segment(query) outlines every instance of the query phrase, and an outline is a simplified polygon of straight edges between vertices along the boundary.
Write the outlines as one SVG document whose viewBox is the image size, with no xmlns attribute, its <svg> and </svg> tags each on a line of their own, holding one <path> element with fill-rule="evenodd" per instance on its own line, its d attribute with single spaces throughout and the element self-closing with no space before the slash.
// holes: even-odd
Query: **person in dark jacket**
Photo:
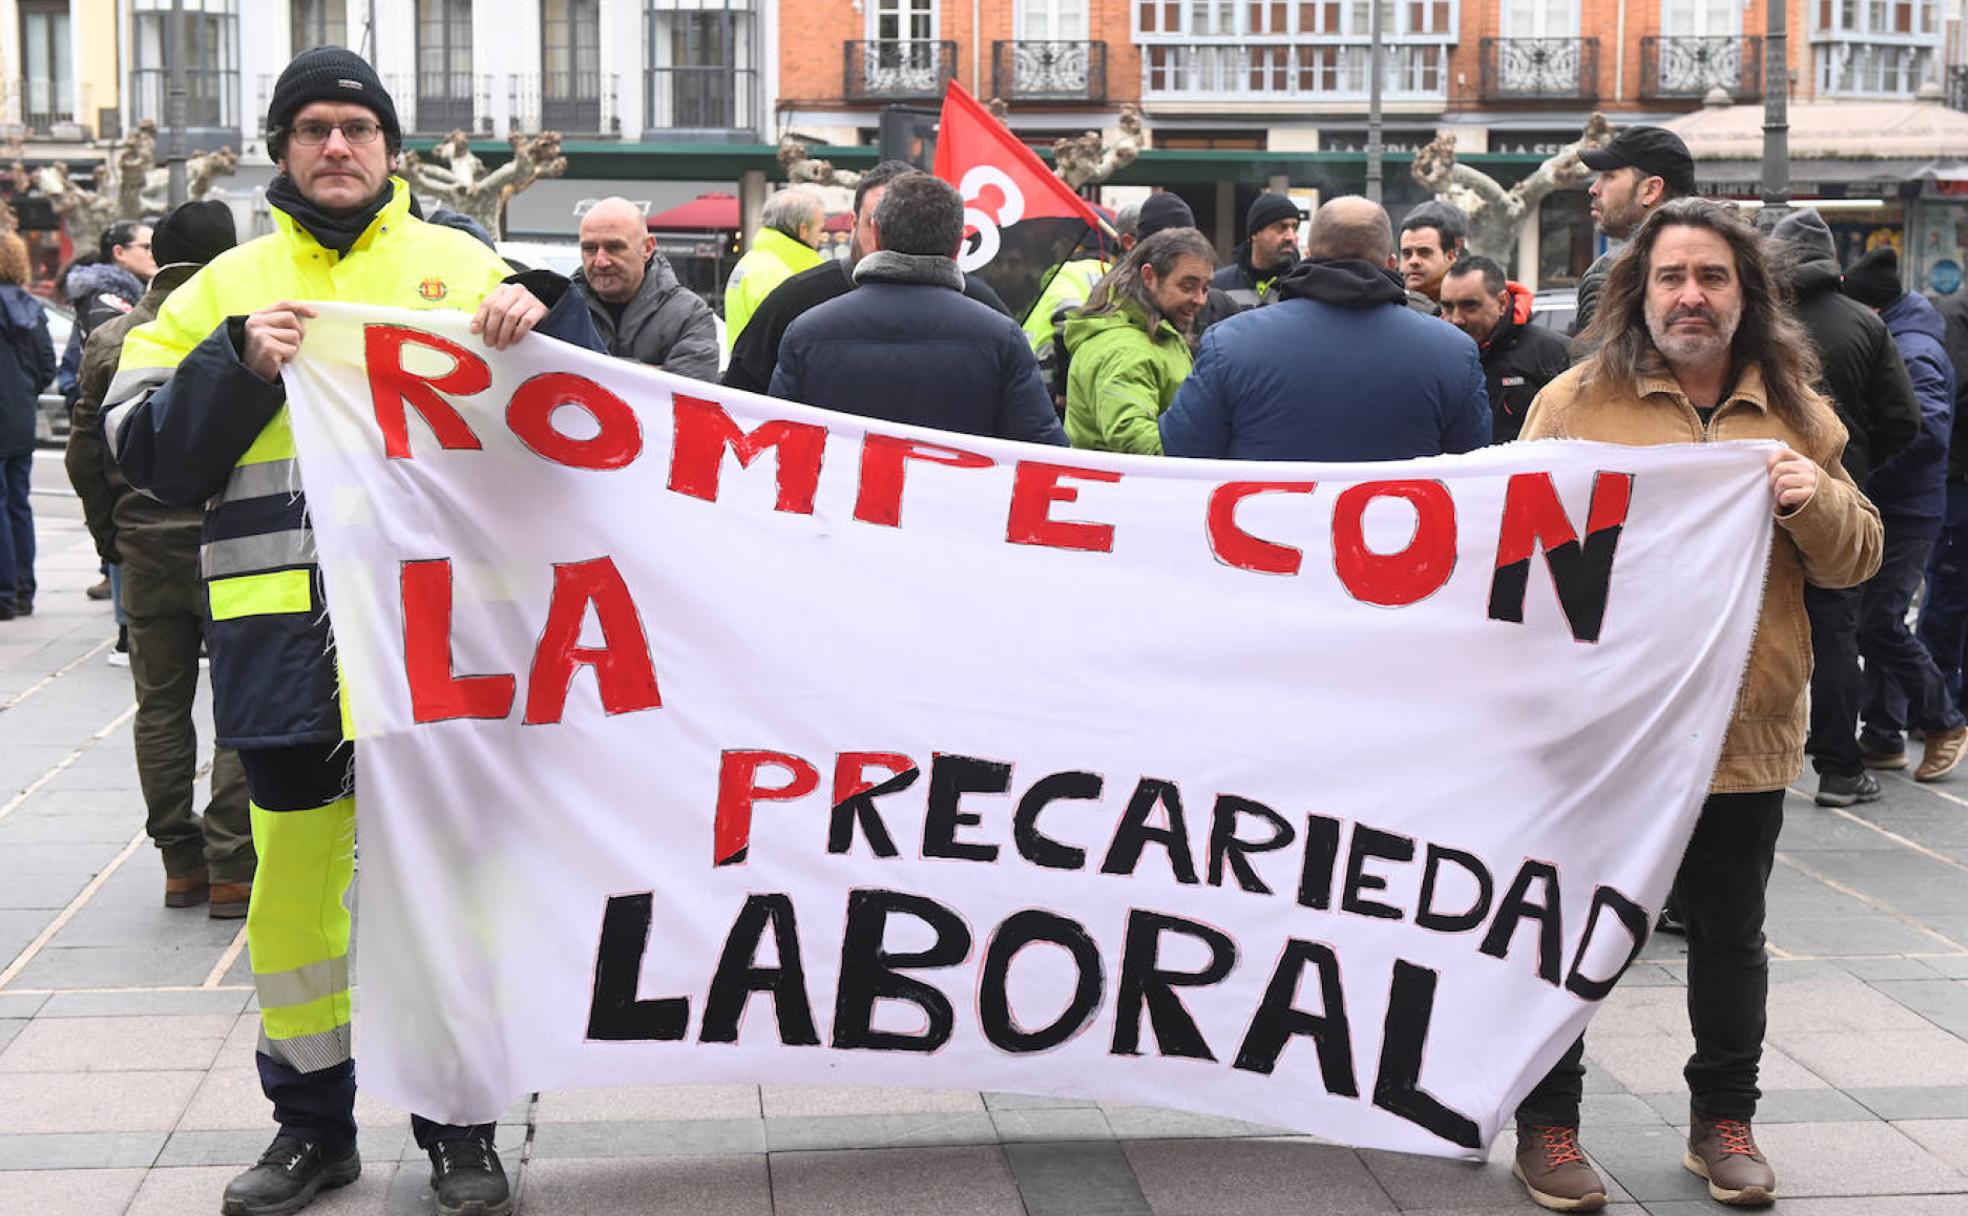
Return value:
<svg viewBox="0 0 1968 1216">
<path fill-rule="evenodd" d="M 34 591 L 35 532 L 29 495 L 39 394 L 54 378 L 57 362 L 42 306 L 25 291 L 30 265 L 25 243 L 12 232 L 0 232 L 0 371 L 0 620 L 10 620 L 31 610 Z"/>
<path fill-rule="evenodd" d="M 1963 697 L 1964 652 L 1968 652 L 1968 292 L 1942 298 L 1936 307 L 1945 327 L 1945 349 L 1955 377 L 1954 419 L 1945 467 L 1946 492 L 1943 521 L 1926 573 L 1926 582 L 1916 635 L 1936 662 L 1958 706 L 1968 709 Z"/>
<path fill-rule="evenodd" d="M 848 260 L 831 259 L 789 278 L 763 300 L 734 344 L 722 380 L 723 386 L 761 394 L 767 391 L 786 331 L 793 321 L 814 307 L 845 294 L 854 288 L 853 267 L 868 250 L 873 213 L 887 184 L 902 175 L 923 172 L 908 162 L 890 159 L 862 174 L 855 192 L 855 223 Z M 964 295 L 1009 318 L 1010 310 L 983 278 L 973 275 L 964 277 Z"/>
<path fill-rule="evenodd" d="M 1467 221 L 1460 208 L 1446 202 L 1430 201 L 1413 208 L 1404 218 L 1400 228 L 1397 254 L 1409 298 L 1409 306 L 1430 315 L 1441 316 L 1440 300 L 1442 283 L 1450 268 L 1465 253 Z"/>
<path fill-rule="evenodd" d="M 1234 317 L 1205 332 L 1196 365 L 1160 422 L 1165 455 L 1261 460 L 1372 461 L 1470 451 L 1489 442 L 1491 413 L 1477 346 L 1463 333 L 1406 307 L 1406 291 L 1392 271 L 1393 237 L 1390 221 L 1380 205 L 1358 196 L 1332 199 L 1319 209 L 1308 237 L 1308 258 L 1279 283 L 1279 303 Z"/>
<path fill-rule="evenodd" d="M 1637 125 L 1622 129 L 1606 146 L 1580 150 L 1581 163 L 1597 173 L 1589 192 L 1591 215 L 1600 232 L 1612 240 L 1623 241 L 1632 236 L 1646 216 L 1669 200 L 1694 194 L 1696 189 L 1693 158 L 1684 141 L 1675 133 L 1659 126 Z M 1574 337 L 1585 332 L 1594 317 L 1608 271 L 1619 250 L 1615 247 L 1600 255 L 1581 276 L 1576 290 L 1577 307 L 1571 333 Z M 1574 351 L 1581 357 L 1588 352 Z"/>
<path fill-rule="evenodd" d="M 192 709 L 198 688 L 206 608 L 198 560 L 203 506 L 171 506 L 136 491 L 118 474 L 103 445 L 98 410 L 119 363 L 124 336 L 154 318 L 166 297 L 214 257 L 237 244 L 233 214 L 223 201 L 207 200 L 184 204 L 158 222 L 151 239 L 160 267 L 138 306 L 99 325 L 85 345 L 78 404 L 66 454 L 69 476 L 82 498 L 85 519 L 102 557 L 120 566 L 122 599 L 129 622 L 130 666 L 137 702 L 133 745 L 147 812 L 146 831 L 163 858 L 165 906 L 189 907 L 206 901 L 211 919 L 239 919 L 247 915 L 256 865 L 244 772 L 235 750 L 216 747 L 211 771 L 211 798 L 202 815 L 195 812 L 195 774 L 199 756 Z"/>
<path fill-rule="evenodd" d="M 1260 194 L 1247 210 L 1244 241 L 1235 247 L 1231 261 L 1216 272 L 1212 284 L 1229 294 L 1241 310 L 1271 302 L 1277 281 L 1295 265 L 1299 256 L 1298 234 L 1304 216 L 1295 202 L 1284 195 L 1268 192 Z"/>
<path fill-rule="evenodd" d="M 571 281 L 587 303 L 594 324 L 612 356 L 649 364 L 681 376 L 715 382 L 718 376 L 719 349 L 715 318 L 708 304 L 680 283 L 667 259 L 656 251 L 656 238 L 648 231 L 641 209 L 627 199 L 612 196 L 595 203 L 581 220 L 579 236 L 583 268 Z"/>
<path fill-rule="evenodd" d="M 1770 225 L 1774 261 L 1788 280 L 1794 296 L 1794 312 L 1812 338 L 1823 364 L 1824 390 L 1849 434 L 1842 462 L 1856 484 L 1867 487 L 1873 469 L 1907 446 L 1920 430 L 1921 411 L 1903 363 L 1883 322 L 1868 308 L 1840 292 L 1840 270 L 1831 233 L 1817 211 L 1805 207 L 1785 214 Z M 1879 797 L 1878 781 L 1867 772 L 1856 733 L 1863 695 L 1859 643 L 1863 589 L 1806 588 L 1815 662 L 1812 675 L 1810 735 L 1806 745 L 1819 778 L 1818 805 L 1845 806 Z M 1935 780 L 1957 763 L 1968 732 L 1931 741 L 1916 778 Z"/>
<path fill-rule="evenodd" d="M 1930 654 L 1909 629 L 1905 620 L 1943 522 L 1948 448 L 1954 422 L 1956 380 L 1946 349 L 1945 323 L 1930 302 L 1902 287 L 1897 250 L 1887 244 L 1857 260 L 1845 275 L 1843 293 L 1878 312 L 1902 357 L 1921 409 L 1921 428 L 1908 446 L 1875 467 L 1864 489 L 1879 511 L 1885 529 L 1881 569 L 1864 587 L 1860 619 L 1860 653 L 1864 663 L 1864 703 L 1859 743 L 1867 768 L 1900 769 L 1907 765 L 1904 730 L 1910 726 L 1931 738 L 1955 731 L 1968 732 L 1968 723 Z"/>
<path fill-rule="evenodd" d="M 962 295 L 964 278 L 954 259 L 964 228 L 963 201 L 954 188 L 932 176 L 916 172 L 891 180 L 871 216 L 870 251 L 855 267 L 855 290 L 808 311 L 788 328 L 769 387 L 772 396 L 857 415 L 971 434 L 1064 446 L 1067 441 L 1027 339 L 1015 322 Z"/>
<path fill-rule="evenodd" d="M 1529 324 L 1532 293 L 1521 284 L 1507 280 L 1499 264 L 1483 256 L 1473 255 L 1462 258 L 1443 276 L 1439 291 L 1443 318 L 1476 340 L 1483 365 L 1492 418 L 1492 444 L 1515 440 L 1537 392 L 1571 365 L 1568 344 L 1551 330 Z"/>
</svg>

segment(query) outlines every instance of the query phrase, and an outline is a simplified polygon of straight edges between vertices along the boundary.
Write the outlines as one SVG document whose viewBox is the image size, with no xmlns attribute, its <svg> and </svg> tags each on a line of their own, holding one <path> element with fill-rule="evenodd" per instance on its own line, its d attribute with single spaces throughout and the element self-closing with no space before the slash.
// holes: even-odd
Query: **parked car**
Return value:
<svg viewBox="0 0 1968 1216">
<path fill-rule="evenodd" d="M 1577 312 L 1577 290 L 1569 288 L 1536 292 L 1532 306 L 1531 324 L 1554 330 L 1561 336 L 1568 335 Z"/>
<path fill-rule="evenodd" d="M 66 401 L 59 390 L 51 384 L 44 387 L 38 398 L 39 408 L 36 425 L 37 443 L 48 446 L 61 446 L 65 444 L 70 425 Z M 47 318 L 50 336 L 58 358 L 66 349 L 74 323 L 73 315 L 66 305 L 51 300 L 39 299 Z"/>
<path fill-rule="evenodd" d="M 502 240 L 495 244 L 496 252 L 510 263 L 518 263 L 527 269 L 548 269 L 570 278 L 583 268 L 579 246 L 573 243 Z"/>
</svg>

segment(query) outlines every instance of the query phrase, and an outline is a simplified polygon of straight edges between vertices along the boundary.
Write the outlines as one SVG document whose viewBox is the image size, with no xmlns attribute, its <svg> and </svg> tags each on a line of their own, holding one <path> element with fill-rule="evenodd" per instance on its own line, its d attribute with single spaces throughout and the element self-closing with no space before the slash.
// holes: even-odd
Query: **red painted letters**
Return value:
<svg viewBox="0 0 1968 1216">
<path fill-rule="evenodd" d="M 1358 600 L 1383 606 L 1400 606 L 1420 601 L 1441 588 L 1452 574 L 1458 552 L 1454 501 L 1442 482 L 1417 480 L 1362 483 L 1343 491 L 1336 502 L 1333 521 L 1333 546 L 1336 571 L 1349 593 Z M 1396 497 L 1412 503 L 1416 514 L 1416 529 L 1408 545 L 1397 553 L 1379 554 L 1366 547 L 1361 520 L 1369 503 L 1380 497 Z"/>
<path fill-rule="evenodd" d="M 988 456 L 944 445 L 870 433 L 864 436 L 858 494 L 853 516 L 860 521 L 892 527 L 900 527 L 901 501 L 907 460 L 920 460 L 954 467 L 975 469 L 992 467 L 995 462 Z"/>
<path fill-rule="evenodd" d="M 515 392 L 506 410 L 506 422 L 513 433 L 528 449 L 545 458 L 569 467 L 593 470 L 611 470 L 625 467 L 640 454 L 643 439 L 633 410 L 621 398 L 595 382 L 571 373 L 551 372 L 531 377 Z M 584 411 L 596 422 L 599 431 L 588 439 L 574 439 L 557 430 L 552 421 L 558 409 L 569 404 Z"/>
<path fill-rule="evenodd" d="M 1239 569 L 1272 574 L 1295 575 L 1301 570 L 1302 554 L 1298 549 L 1262 540 L 1242 530 L 1236 522 L 1236 507 L 1247 497 L 1270 492 L 1310 494 L 1316 487 L 1316 482 L 1226 482 L 1212 493 L 1207 510 L 1207 533 L 1212 553 L 1223 563 Z"/>
<path fill-rule="evenodd" d="M 1008 521 L 1007 538 L 1008 542 L 1101 553 L 1112 552 L 1115 528 L 1108 524 L 1054 520 L 1050 514 L 1051 504 L 1076 502 L 1080 493 L 1077 488 L 1060 484 L 1062 477 L 1110 483 L 1120 482 L 1123 475 L 1117 471 L 1089 469 L 1037 461 L 1020 461 L 1016 467 Z"/>
<path fill-rule="evenodd" d="M 402 563 L 400 580 L 404 620 L 405 664 L 414 720 L 423 723 L 462 718 L 502 719 L 509 713 L 515 698 L 516 682 L 512 674 L 455 676 L 452 669 L 451 642 L 453 587 L 451 561 L 444 559 Z"/>
<path fill-rule="evenodd" d="M 386 456 L 393 459 L 412 459 L 405 406 L 415 408 L 444 450 L 479 450 L 482 444 L 460 414 L 439 392 L 467 396 L 484 391 L 490 384 L 490 371 L 485 361 L 452 341 L 414 328 L 373 323 L 364 327 L 365 357 L 375 417 L 384 438 Z M 426 377 L 407 371 L 402 365 L 402 349 L 408 343 L 444 353 L 454 361 L 454 367 L 438 377 Z"/>
<path fill-rule="evenodd" d="M 714 825 L 714 864 L 720 866 L 744 862 L 748 848 L 754 804 L 759 801 L 786 801 L 806 796 L 817 788 L 820 774 L 810 762 L 792 754 L 763 750 L 728 750 L 722 753 Z M 786 771 L 789 777 L 782 786 L 766 786 L 759 782 L 759 770 L 769 765 Z"/>
<path fill-rule="evenodd" d="M 647 638 L 631 596 L 612 560 L 606 557 L 583 562 L 556 564 L 548 617 L 530 672 L 524 722 L 531 724 L 559 723 L 577 666 L 593 666 L 602 707 L 609 715 L 660 707 L 662 703 Z M 578 642 L 590 603 L 594 608 L 604 645 L 583 648 Z"/>
<path fill-rule="evenodd" d="M 745 468 L 765 449 L 774 448 L 777 455 L 777 511 L 811 515 L 828 432 L 821 426 L 784 420 L 767 421 L 746 434 L 719 404 L 678 394 L 673 397 L 675 438 L 668 489 L 712 502 L 717 502 L 723 453 L 728 447 Z"/>
</svg>

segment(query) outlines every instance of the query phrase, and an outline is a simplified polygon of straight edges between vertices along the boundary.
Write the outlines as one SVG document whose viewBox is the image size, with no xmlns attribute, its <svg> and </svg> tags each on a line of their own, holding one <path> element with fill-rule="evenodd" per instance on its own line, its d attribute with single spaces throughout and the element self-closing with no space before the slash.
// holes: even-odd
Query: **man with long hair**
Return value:
<svg viewBox="0 0 1968 1216">
<path fill-rule="evenodd" d="M 1190 339 L 1198 313 L 1208 301 L 1215 253 L 1205 237 L 1193 227 L 1158 231 L 1133 248 L 1123 262 L 1096 284 L 1088 304 L 1065 322 L 1065 342 L 1072 359 L 1068 374 L 1065 425 L 1069 441 L 1078 448 L 1160 455 L 1162 450 L 1158 421 L 1193 366 Z"/>
<path fill-rule="evenodd" d="M 1813 345 L 1784 305 L 1758 236 L 1730 205 L 1691 197 L 1667 202 L 1652 213 L 1608 272 L 1600 309 L 1587 336 L 1596 353 L 1552 382 L 1535 401 L 1522 431 L 1523 439 L 1560 437 L 1639 445 L 1745 439 L 1775 440 L 1780 446 L 1768 457 L 1774 534 L 1757 633 L 1724 745 L 1673 888 L 1687 924 L 1689 1013 L 1695 1048 L 1683 1072 L 1692 1094 L 1685 1164 L 1721 1203 L 1759 1207 L 1775 1200 L 1776 1176 L 1752 1137 L 1758 1070 L 1766 1019 L 1768 968 L 1761 928 L 1786 786 L 1801 770 L 1810 653 L 1803 587 L 1857 585 L 1878 569 L 1882 546 L 1880 517 L 1841 465 L 1846 429 L 1814 387 L 1821 375 Z M 1515 1171 L 1538 1204 L 1554 1210 L 1592 1210 L 1605 1203 L 1605 1188 L 1577 1145 L 1583 1047 L 1581 1039 L 1519 1106 Z"/>
</svg>

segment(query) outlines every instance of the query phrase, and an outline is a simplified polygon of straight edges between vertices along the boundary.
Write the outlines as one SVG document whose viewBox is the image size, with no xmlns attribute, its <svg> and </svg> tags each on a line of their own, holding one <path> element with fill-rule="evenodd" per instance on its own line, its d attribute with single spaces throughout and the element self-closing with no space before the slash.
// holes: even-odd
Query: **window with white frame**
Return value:
<svg viewBox="0 0 1968 1216">
<path fill-rule="evenodd" d="M 1940 0 L 1818 0 L 1814 10 L 1812 36 L 1816 92 L 1828 96 L 1895 98 L 1911 97 L 1922 85 L 1938 81 L 1938 59 L 1943 40 Z"/>
<path fill-rule="evenodd" d="M 1087 39 L 1089 26 L 1088 0 L 1019 0 L 1016 17 L 1017 39 L 1027 41 L 1046 41 L 1075 42 Z"/>
<path fill-rule="evenodd" d="M 192 128 L 237 129 L 239 53 L 235 0 L 183 0 L 178 53 L 185 65 L 187 125 Z M 132 122 L 148 117 L 163 125 L 165 86 L 171 59 L 166 53 L 171 0 L 134 0 L 132 34 L 133 56 L 131 110 Z"/>
<path fill-rule="evenodd" d="M 1309 38 L 1365 41 L 1370 37 L 1371 6 L 1366 0 L 1134 0 L 1134 31 L 1145 41 L 1196 42 L 1220 40 L 1251 41 Z M 1455 41 L 1457 0 L 1381 0 L 1382 30 L 1388 39 Z"/>
</svg>

